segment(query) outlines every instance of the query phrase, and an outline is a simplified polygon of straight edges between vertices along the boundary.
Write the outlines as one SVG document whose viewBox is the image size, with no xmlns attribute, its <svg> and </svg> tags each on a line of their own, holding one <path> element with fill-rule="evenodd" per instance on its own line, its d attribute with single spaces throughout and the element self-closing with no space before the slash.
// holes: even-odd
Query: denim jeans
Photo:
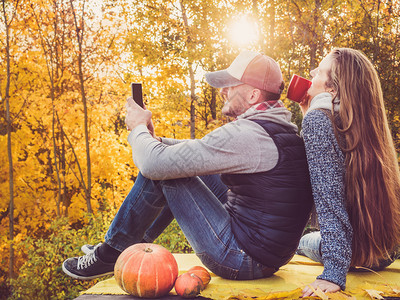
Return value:
<svg viewBox="0 0 400 300">
<path fill-rule="evenodd" d="M 272 275 L 276 270 L 267 267 L 255 261 L 240 248 L 231 228 L 231 217 L 223 205 L 226 200 L 227 187 L 221 181 L 219 175 L 215 175 L 156 181 L 145 178 L 140 172 L 132 189 L 124 201 L 114 219 L 105 237 L 105 243 L 118 250 L 122 251 L 131 245 L 145 240 L 150 241 L 154 240 L 166 227 L 175 218 L 193 249 L 204 265 L 217 275 L 229 279 L 256 279 Z"/>
<path fill-rule="evenodd" d="M 323 263 L 322 259 L 321 244 L 321 236 L 319 231 L 314 231 L 316 232 L 312 232 L 305 235 L 301 238 L 297 249 L 296 254 L 305 256 L 317 262 Z"/>
<path fill-rule="evenodd" d="M 161 234 L 172 221 L 174 217 L 168 206 L 166 205 L 152 224 L 147 230 L 144 235 L 142 242 L 151 243 Z M 226 193 L 228 189 L 221 181 L 218 175 L 206 175 L 199 177 L 205 184 L 214 194 L 218 198 L 221 203 L 226 203 L 227 199 Z"/>
<path fill-rule="evenodd" d="M 315 261 L 323 264 L 321 248 L 321 236 L 319 231 L 315 231 L 307 234 L 302 237 L 299 243 L 298 250 L 297 248 L 296 254 L 306 256 Z M 393 253 L 392 257 L 388 259 L 383 259 L 379 261 L 379 264 L 368 268 L 358 268 L 350 267 L 350 271 L 359 271 L 357 272 L 369 271 L 366 269 L 371 269 L 375 271 L 379 271 L 382 270 L 394 262 L 398 258 L 400 257 L 400 252 L 398 253 Z"/>
</svg>

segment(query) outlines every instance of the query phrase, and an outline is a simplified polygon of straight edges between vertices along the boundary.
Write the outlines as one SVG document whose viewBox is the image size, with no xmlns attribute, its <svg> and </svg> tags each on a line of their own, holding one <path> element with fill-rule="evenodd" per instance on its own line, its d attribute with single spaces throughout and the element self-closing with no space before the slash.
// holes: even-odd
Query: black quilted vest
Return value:
<svg viewBox="0 0 400 300">
<path fill-rule="evenodd" d="M 221 174 L 221 179 L 229 188 L 227 201 L 225 205 L 232 218 L 232 229 L 239 244 L 247 254 L 263 265 L 277 269 L 288 262 L 293 256 L 296 250 L 304 228 L 308 220 L 313 202 L 308 168 L 303 141 L 292 129 L 269 121 L 253 120 L 264 128 L 276 144 L 279 154 L 278 164 L 272 169 L 266 172 L 247 174 Z"/>
</svg>

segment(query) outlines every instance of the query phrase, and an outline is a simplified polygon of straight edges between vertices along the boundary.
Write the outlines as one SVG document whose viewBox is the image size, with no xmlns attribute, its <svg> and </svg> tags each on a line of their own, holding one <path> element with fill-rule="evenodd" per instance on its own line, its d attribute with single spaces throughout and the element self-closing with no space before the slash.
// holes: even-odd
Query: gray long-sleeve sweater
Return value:
<svg viewBox="0 0 400 300">
<path fill-rule="evenodd" d="M 350 265 L 352 254 L 352 239 L 353 231 L 345 205 L 345 198 L 344 177 L 345 173 L 344 156 L 338 144 L 330 118 L 322 110 L 311 110 L 305 115 L 302 125 L 302 134 L 304 139 L 306 152 L 309 168 L 313 194 L 315 204 L 321 233 L 321 248 L 324 270 L 322 274 L 316 278 L 327 280 L 339 285 L 343 290 L 345 289 L 346 277 Z"/>
<path fill-rule="evenodd" d="M 297 126 L 290 122 L 291 114 L 279 101 L 279 107 L 263 110 L 258 107 L 266 107 L 259 104 L 252 107 L 234 121 L 215 130 L 200 139 L 178 141 L 164 138 L 159 142 L 150 135 L 145 125 L 139 125 L 129 134 L 128 139 L 132 149 L 134 163 L 145 177 L 155 180 L 162 180 L 210 174 L 234 173 L 252 173 L 268 171 L 276 165 L 278 158 L 278 151 L 272 139 L 261 126 L 250 120 L 255 119 L 272 121 L 286 126 L 297 133 Z"/>
</svg>

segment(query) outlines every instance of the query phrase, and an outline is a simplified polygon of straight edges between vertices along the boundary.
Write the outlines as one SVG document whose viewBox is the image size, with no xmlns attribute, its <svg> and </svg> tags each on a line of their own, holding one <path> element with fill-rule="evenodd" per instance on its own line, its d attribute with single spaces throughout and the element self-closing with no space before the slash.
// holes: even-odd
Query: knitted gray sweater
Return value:
<svg viewBox="0 0 400 300">
<path fill-rule="evenodd" d="M 322 110 L 311 110 L 305 115 L 302 125 L 302 130 L 309 168 L 313 194 L 319 223 L 321 232 L 321 248 L 324 270 L 322 274 L 316 278 L 327 280 L 339 285 L 343 290 L 345 289 L 346 277 L 350 265 L 352 254 L 352 237 L 353 233 L 348 214 L 345 207 L 345 197 L 344 178 L 345 172 L 344 159 L 344 155 L 339 146 L 335 136 L 333 127 L 330 119 Z"/>
</svg>

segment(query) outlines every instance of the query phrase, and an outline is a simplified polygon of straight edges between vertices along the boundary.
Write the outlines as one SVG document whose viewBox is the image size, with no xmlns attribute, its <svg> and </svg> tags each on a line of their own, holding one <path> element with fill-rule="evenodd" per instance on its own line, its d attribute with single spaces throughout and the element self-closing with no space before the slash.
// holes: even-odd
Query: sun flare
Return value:
<svg viewBox="0 0 400 300">
<path fill-rule="evenodd" d="M 251 20 L 248 16 L 240 16 L 237 20 L 233 21 L 229 27 L 229 37 L 231 41 L 239 46 L 246 46 L 252 44 L 258 40 L 258 27 L 255 21 Z"/>
</svg>

